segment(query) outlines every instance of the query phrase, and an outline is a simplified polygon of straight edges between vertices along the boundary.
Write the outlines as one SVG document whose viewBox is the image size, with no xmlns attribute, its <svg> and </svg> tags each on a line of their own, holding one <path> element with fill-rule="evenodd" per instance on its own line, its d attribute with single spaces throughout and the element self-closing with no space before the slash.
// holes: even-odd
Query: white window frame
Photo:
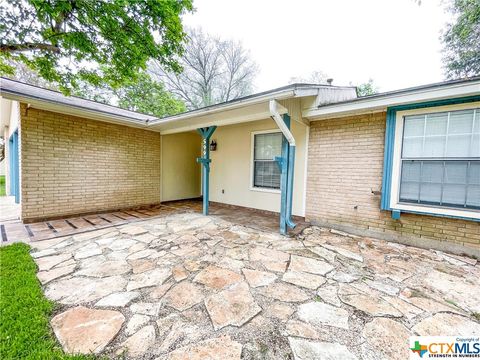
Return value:
<svg viewBox="0 0 480 360">
<path fill-rule="evenodd" d="M 480 102 L 474 102 L 461 104 L 432 107 L 400 111 L 396 112 L 394 149 L 392 175 L 392 180 L 390 198 L 390 208 L 396 210 L 446 216 L 475 219 L 480 221 L 480 211 L 473 209 L 460 209 L 420 204 L 411 204 L 400 201 L 401 156 L 403 138 L 404 120 L 405 116 L 412 115 L 419 115 L 436 113 L 450 111 L 474 109 L 480 107 Z"/>
<path fill-rule="evenodd" d="M 261 134 L 280 133 L 281 135 L 281 131 L 278 129 L 271 129 L 267 130 L 255 131 L 251 132 L 251 152 L 250 163 L 251 161 L 250 168 L 250 191 L 253 191 L 271 193 L 280 194 L 282 190 L 278 189 L 271 189 L 259 187 L 254 186 L 254 164 L 255 162 L 254 157 L 255 139 L 255 135 Z"/>
</svg>

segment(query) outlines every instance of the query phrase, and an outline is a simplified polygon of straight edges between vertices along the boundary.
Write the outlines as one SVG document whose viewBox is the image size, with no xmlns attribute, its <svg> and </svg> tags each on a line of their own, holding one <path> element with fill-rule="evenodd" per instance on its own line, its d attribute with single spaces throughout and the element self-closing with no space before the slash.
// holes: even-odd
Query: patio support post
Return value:
<svg viewBox="0 0 480 360">
<path fill-rule="evenodd" d="M 280 184 L 281 194 L 280 225 L 280 234 L 286 235 L 288 227 L 293 229 L 296 225 L 291 219 L 292 213 L 293 187 L 294 162 L 295 158 L 295 145 L 290 144 L 287 138 L 283 135 L 282 146 L 282 153 L 281 157 L 277 157 L 276 159 L 281 171 L 281 180 Z M 282 119 L 288 129 L 290 129 L 290 116 L 287 114 L 282 115 Z"/>
<path fill-rule="evenodd" d="M 198 163 L 202 164 L 202 184 L 203 206 L 203 214 L 208 216 L 209 198 L 209 179 L 210 165 L 211 159 L 209 158 L 210 146 L 210 138 L 215 130 L 217 126 L 212 126 L 208 127 L 202 128 L 197 129 L 198 133 L 202 136 L 202 157 L 196 159 Z"/>
</svg>

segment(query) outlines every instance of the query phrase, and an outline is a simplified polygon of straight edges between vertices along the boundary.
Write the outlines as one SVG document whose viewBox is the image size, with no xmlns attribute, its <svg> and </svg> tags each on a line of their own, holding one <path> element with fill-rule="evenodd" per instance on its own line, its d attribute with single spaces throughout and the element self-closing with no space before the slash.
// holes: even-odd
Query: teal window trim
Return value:
<svg viewBox="0 0 480 360">
<path fill-rule="evenodd" d="M 393 160 L 394 146 L 395 138 L 396 116 L 396 110 L 391 108 L 387 109 L 386 126 L 385 140 L 384 151 L 384 164 L 382 182 L 381 210 L 391 210 L 390 205 L 390 198 L 392 178 Z"/>
<path fill-rule="evenodd" d="M 419 109 L 424 108 L 460 104 L 480 101 L 480 95 L 475 95 L 475 96 L 448 99 L 393 106 L 388 108 L 387 109 L 385 139 L 384 154 L 384 160 L 382 184 L 381 210 L 392 211 L 398 209 L 392 209 L 390 206 L 391 191 L 394 156 L 395 133 L 396 123 L 396 116 L 398 111 Z M 480 220 L 466 217 L 459 217 L 433 213 L 401 210 L 401 212 L 413 213 L 436 216 L 442 217 L 459 218 L 476 221 Z M 395 211 L 394 218 L 398 219 L 400 214 Z"/>
</svg>

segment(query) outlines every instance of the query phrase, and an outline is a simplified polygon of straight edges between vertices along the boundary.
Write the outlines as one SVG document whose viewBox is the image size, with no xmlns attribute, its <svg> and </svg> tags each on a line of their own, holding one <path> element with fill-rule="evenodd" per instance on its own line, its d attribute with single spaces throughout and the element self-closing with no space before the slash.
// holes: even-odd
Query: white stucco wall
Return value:
<svg viewBox="0 0 480 360">
<path fill-rule="evenodd" d="M 262 189 L 252 189 L 252 164 L 253 160 L 252 145 L 252 132 L 268 130 L 279 130 L 273 119 L 264 120 L 218 127 L 210 139 L 217 141 L 217 150 L 210 152 L 211 161 L 210 184 L 210 201 L 277 212 L 280 212 L 280 191 L 266 191 Z M 162 201 L 178 200 L 197 197 L 201 195 L 201 175 L 200 166 L 195 159 L 200 156 L 201 144 L 201 137 L 194 132 L 162 135 Z M 293 215 L 304 216 L 304 203 L 305 161 L 308 127 L 298 122 L 292 120 L 292 130 L 297 144 L 294 180 Z"/>
<path fill-rule="evenodd" d="M 201 144 L 201 138 L 196 132 L 188 132 L 161 136 L 161 147 L 162 151 L 161 160 L 161 197 L 162 201 L 167 201 L 194 198 L 201 195 L 200 165 L 196 162 L 196 158 L 200 156 Z"/>
<path fill-rule="evenodd" d="M 20 112 L 19 114 L 20 109 L 19 102 L 10 100 L 4 98 L 0 98 L 0 134 L 4 137 L 5 143 L 5 158 L 0 167 L 0 175 L 5 175 L 5 182 L 7 194 L 9 193 L 10 184 L 9 173 L 9 139 L 11 135 L 14 131 L 18 129 L 19 124 Z M 19 180 L 21 184 L 21 177 Z"/>
<path fill-rule="evenodd" d="M 279 130 L 274 121 L 270 119 L 220 127 L 215 132 L 211 138 L 217 142 L 217 150 L 211 152 L 210 193 L 210 200 L 217 202 L 277 212 L 280 212 L 280 193 L 256 189 L 252 189 L 252 133 L 256 131 L 271 130 Z M 292 131 L 297 143 L 294 178 L 293 215 L 304 216 L 304 211 L 305 160 L 307 137 L 307 126 L 292 120 Z"/>
</svg>

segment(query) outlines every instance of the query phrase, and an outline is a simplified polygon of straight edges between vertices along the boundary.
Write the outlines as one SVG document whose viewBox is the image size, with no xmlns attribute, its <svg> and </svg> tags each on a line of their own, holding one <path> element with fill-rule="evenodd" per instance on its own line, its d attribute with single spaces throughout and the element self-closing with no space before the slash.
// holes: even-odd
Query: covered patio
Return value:
<svg viewBox="0 0 480 360">
<path fill-rule="evenodd" d="M 15 203 L 14 197 L 0 197 L 0 207 L 2 216 L 0 220 L 1 225 L 1 246 L 7 245 L 19 241 L 28 243 L 90 232 L 96 230 L 105 229 L 149 219 L 159 218 L 176 213 L 201 213 L 203 208 L 203 202 L 201 198 L 189 200 L 171 201 L 154 206 L 146 207 L 121 209 L 117 211 L 92 214 L 82 216 L 68 217 L 39 222 L 24 224 L 20 221 L 20 205 Z M 239 225 L 247 226 L 264 231 L 274 231 L 278 229 L 279 215 L 275 213 L 213 202 L 209 205 L 210 214 Z M 295 217 L 298 226 L 293 234 L 301 232 L 308 224 L 299 217 Z"/>
<path fill-rule="evenodd" d="M 20 220 L 30 223 L 48 219 L 48 223 L 26 227 L 27 237 L 40 239 L 52 234 L 74 232 L 79 228 L 98 228 L 133 218 L 142 218 L 150 214 L 119 214 L 115 216 L 86 218 L 82 216 L 78 223 L 52 223 L 58 218 L 103 212 L 115 213 L 117 209 L 137 208 L 171 201 L 203 197 L 202 213 L 207 216 L 209 201 L 278 213 L 278 231 L 283 235 L 295 228 L 294 216 L 304 217 L 306 204 L 306 176 L 309 121 L 302 115 L 306 109 L 356 97 L 355 88 L 310 84 L 293 84 L 238 99 L 164 118 L 157 118 L 78 98 L 71 98 L 55 92 L 2 78 L 1 98 L 11 109 L 2 117 L 4 127 L 17 134 L 16 142 L 23 150 L 18 154 L 19 174 L 11 180 L 17 203 L 21 204 Z M 15 146 L 8 146 L 12 155 Z"/>
</svg>

